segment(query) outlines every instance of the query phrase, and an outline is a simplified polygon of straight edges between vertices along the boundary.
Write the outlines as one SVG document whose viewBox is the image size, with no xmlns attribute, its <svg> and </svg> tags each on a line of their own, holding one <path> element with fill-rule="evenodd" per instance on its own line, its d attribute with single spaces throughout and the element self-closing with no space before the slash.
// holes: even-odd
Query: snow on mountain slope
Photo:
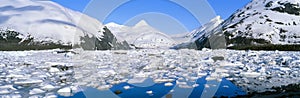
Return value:
<svg viewBox="0 0 300 98">
<path fill-rule="evenodd" d="M 186 32 L 186 33 L 175 34 L 171 34 L 170 37 L 175 40 L 177 44 L 188 42 L 190 42 L 191 38 L 190 34 L 191 36 L 190 32 Z"/>
<path fill-rule="evenodd" d="M 29 35 L 33 37 L 35 41 L 44 41 L 57 42 L 65 44 L 80 44 L 80 37 L 87 35 L 92 36 L 90 35 L 101 36 L 102 33 L 97 32 L 102 29 L 102 25 L 99 21 L 81 13 L 63 7 L 51 1 L 33 0 L 1 0 L 0 7 L 0 29 L 8 29 L 13 30 L 22 34 L 21 38 L 24 38 Z"/>
<path fill-rule="evenodd" d="M 242 37 L 258 39 L 264 39 L 267 43 L 276 44 L 296 44 L 300 43 L 300 11 L 299 0 L 254 0 L 244 8 L 240 10 L 236 13 L 229 19 L 225 22 L 224 26 L 225 30 L 224 31 L 229 33 L 231 38 L 237 38 L 238 36 Z"/>
<path fill-rule="evenodd" d="M 180 40 L 180 39 L 184 41 L 180 41 L 183 43 L 180 43 L 177 45 L 171 48 L 180 49 L 186 48 L 191 49 L 198 49 L 199 47 L 202 48 L 202 45 L 199 45 L 202 43 L 197 43 L 198 41 L 196 40 L 202 41 L 206 39 L 204 38 L 208 38 L 207 37 L 211 32 L 214 29 L 222 23 L 223 21 L 220 16 L 218 16 L 214 18 L 210 20 L 211 21 L 205 24 L 199 28 L 194 30 L 190 33 L 187 34 L 174 36 L 176 38 Z M 184 39 L 189 39 L 187 40 Z"/>
<path fill-rule="evenodd" d="M 117 36 L 117 38 L 125 40 L 130 44 L 132 44 L 137 47 L 140 48 L 164 48 L 173 46 L 175 43 L 175 42 L 172 38 L 165 34 L 155 29 L 148 24 L 145 20 L 141 20 L 141 21 L 136 24 L 136 25 L 131 27 L 117 24 L 115 23 L 109 23 L 105 25 Z"/>
<path fill-rule="evenodd" d="M 204 44 L 215 43 L 220 43 L 220 41 L 214 40 L 206 40 L 213 37 L 210 36 L 215 35 L 214 39 L 225 38 L 226 40 L 227 47 L 241 47 L 239 46 L 256 48 L 261 47 L 259 48 L 268 46 L 268 48 L 277 49 L 279 45 L 296 45 L 300 43 L 300 9 L 299 0 L 253 0 L 243 8 L 239 10 L 235 13 L 228 19 L 212 30 L 208 30 L 209 32 L 205 33 L 209 36 L 196 36 L 198 37 L 196 42 L 200 45 L 205 46 Z M 223 36 L 217 36 L 221 34 Z"/>
<path fill-rule="evenodd" d="M 193 30 L 190 34 L 190 35 L 192 38 L 191 42 L 192 41 L 194 41 L 198 39 L 202 36 L 208 33 L 214 29 L 222 23 L 223 21 L 220 16 L 218 16 L 214 18 L 210 20 L 211 21 L 205 24 L 199 28 L 195 30 Z"/>
</svg>

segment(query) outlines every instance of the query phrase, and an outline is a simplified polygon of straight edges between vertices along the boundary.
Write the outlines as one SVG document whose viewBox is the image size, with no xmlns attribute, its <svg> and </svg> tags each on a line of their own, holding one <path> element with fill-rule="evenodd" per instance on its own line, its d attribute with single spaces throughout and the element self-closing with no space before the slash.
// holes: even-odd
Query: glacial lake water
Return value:
<svg viewBox="0 0 300 98">
<path fill-rule="evenodd" d="M 146 50 L 112 51 L 71 51 L 54 50 L 32 51 L 0 51 L 0 97 L 7 98 L 39 98 L 43 97 L 48 98 L 119 98 L 178 98 L 221 97 L 240 97 L 245 96 L 255 97 L 262 95 L 267 97 L 290 96 L 299 96 L 300 66 L 300 52 L 274 51 L 247 51 L 225 50 L 204 50 L 200 51 L 194 50 L 160 50 L 144 49 Z"/>
</svg>

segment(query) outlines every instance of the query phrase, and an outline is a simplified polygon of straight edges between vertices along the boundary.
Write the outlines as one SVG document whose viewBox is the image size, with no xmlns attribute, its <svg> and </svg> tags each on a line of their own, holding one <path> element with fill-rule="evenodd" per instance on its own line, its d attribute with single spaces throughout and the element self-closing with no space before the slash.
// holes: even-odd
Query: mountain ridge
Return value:
<svg viewBox="0 0 300 98">
<path fill-rule="evenodd" d="M 133 26 L 130 26 L 122 25 L 115 23 L 112 22 L 105 25 L 106 26 L 118 37 L 116 38 L 120 38 L 127 41 L 130 44 L 137 48 L 168 48 L 174 45 L 175 45 L 175 41 L 168 35 L 167 35 L 164 33 L 157 30 L 148 24 L 145 20 L 142 20 Z"/>
<path fill-rule="evenodd" d="M 285 46 L 290 46 L 291 50 L 297 50 L 295 45 L 300 45 L 300 17 L 298 14 L 300 11 L 299 5 L 299 1 L 291 0 L 253 0 L 248 4 L 244 7 L 240 9 L 229 17 L 228 19 L 223 22 L 217 27 L 207 33 L 210 36 L 204 37 L 199 37 L 195 42 L 199 44 L 197 44 L 199 49 L 204 48 L 199 46 L 203 46 L 207 48 L 212 48 L 210 44 L 219 43 L 223 42 L 216 39 L 220 39 L 225 38 L 226 42 L 225 48 L 234 49 L 240 49 L 275 50 L 288 50 L 283 48 Z M 212 40 L 200 40 L 203 39 L 212 38 L 211 36 L 216 37 Z"/>
<path fill-rule="evenodd" d="M 119 41 L 112 37 L 115 36 L 104 32 L 106 31 L 101 29 L 105 28 L 102 23 L 97 20 L 79 12 L 71 10 L 51 1 L 35 0 L 2 0 L 0 6 L 0 23 L 1 35 L 8 35 L 6 34 L 12 31 L 17 32 L 13 34 L 19 34 L 13 39 L 9 39 L 13 43 L 9 43 L 6 36 L 0 36 L 2 38 L 1 45 L 7 46 L 7 49 L 14 49 L 8 47 L 11 45 L 4 45 L 7 44 L 13 44 L 13 47 L 35 47 L 30 49 L 40 49 L 39 46 L 41 47 L 47 45 L 52 44 L 60 46 L 64 46 L 82 48 L 83 44 L 89 43 L 94 45 L 83 45 L 86 46 L 96 46 L 95 42 L 100 41 L 101 43 L 101 38 L 108 36 L 112 36 L 105 41 L 110 42 L 115 42 L 107 40 L 116 40 L 117 44 L 111 44 L 111 47 L 98 47 L 98 49 L 109 49 L 114 47 L 114 45 L 118 46 L 117 42 L 118 43 L 123 43 L 123 41 Z M 30 42 L 28 43 L 21 43 L 26 40 Z M 89 40 L 93 42 L 84 42 Z M 92 37 L 94 39 L 88 39 Z M 27 40 L 29 38 L 33 39 Z M 54 48 L 59 48 L 58 46 Z"/>
</svg>

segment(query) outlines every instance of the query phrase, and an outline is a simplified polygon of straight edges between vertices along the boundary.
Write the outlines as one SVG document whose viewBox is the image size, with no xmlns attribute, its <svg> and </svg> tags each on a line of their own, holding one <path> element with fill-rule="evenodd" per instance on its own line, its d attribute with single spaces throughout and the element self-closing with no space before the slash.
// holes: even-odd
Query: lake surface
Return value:
<svg viewBox="0 0 300 98">
<path fill-rule="evenodd" d="M 50 98 L 54 97 L 65 98 L 108 98 L 139 98 L 143 97 L 148 98 L 188 98 L 211 97 L 233 97 L 250 96 L 254 97 L 259 95 L 266 96 L 299 96 L 299 89 L 298 89 L 300 78 L 300 52 L 272 51 L 246 51 L 224 50 L 205 50 L 201 51 L 193 50 L 161 50 L 145 49 L 146 50 L 112 51 L 68 51 L 56 50 L 34 51 L 4 51 L 0 52 L 0 97 L 8 98 L 12 97 L 17 98 L 25 98 L 29 97 L 33 98 L 46 97 Z"/>
</svg>

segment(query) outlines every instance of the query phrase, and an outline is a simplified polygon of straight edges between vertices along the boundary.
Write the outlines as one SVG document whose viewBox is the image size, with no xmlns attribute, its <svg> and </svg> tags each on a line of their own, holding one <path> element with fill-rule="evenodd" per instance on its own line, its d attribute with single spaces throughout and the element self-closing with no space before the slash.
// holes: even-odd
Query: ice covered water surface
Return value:
<svg viewBox="0 0 300 98">
<path fill-rule="evenodd" d="M 197 79 L 207 76 L 205 79 L 208 81 L 216 80 L 221 82 L 223 77 L 229 80 L 247 92 L 257 92 L 274 91 L 274 87 L 279 87 L 283 85 L 295 84 L 299 83 L 300 79 L 299 68 L 300 70 L 300 52 L 268 51 L 245 51 L 223 50 L 205 50 L 201 51 L 191 50 L 157 50 L 147 50 L 111 51 L 87 51 L 63 52 L 57 52 L 58 50 L 36 51 L 12 52 L 0 52 L 0 96 L 31 97 L 48 96 L 52 97 L 58 95 L 71 96 L 80 91 L 79 86 L 86 86 L 95 88 L 101 90 L 109 89 L 114 85 L 127 82 L 128 83 L 137 84 L 152 78 L 154 83 L 164 83 L 166 87 L 175 85 L 182 88 L 192 88 L 200 85 L 195 83 Z M 127 89 L 130 89 L 130 86 L 123 86 Z M 204 87 L 211 87 L 208 83 Z M 171 84 L 174 80 L 177 84 Z"/>
</svg>

